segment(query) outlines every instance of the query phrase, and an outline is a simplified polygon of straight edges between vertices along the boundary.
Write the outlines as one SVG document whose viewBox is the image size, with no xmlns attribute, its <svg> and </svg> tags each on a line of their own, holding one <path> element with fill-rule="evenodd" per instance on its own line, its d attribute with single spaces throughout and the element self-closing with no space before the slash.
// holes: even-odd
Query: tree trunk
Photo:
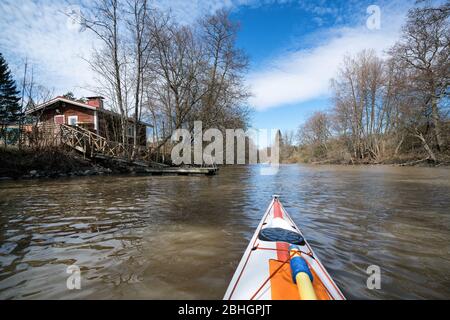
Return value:
<svg viewBox="0 0 450 320">
<path fill-rule="evenodd" d="M 427 140 L 423 137 L 422 133 L 418 132 L 417 131 L 416 135 L 421 141 L 423 145 L 425 150 L 426 150 L 429 155 L 430 159 L 434 161 L 435 162 L 437 162 L 437 159 L 434 153 L 431 149 L 426 141 Z"/>
<path fill-rule="evenodd" d="M 404 135 L 402 135 L 401 139 L 396 148 L 394 154 L 394 156 L 397 156 L 401 146 L 402 146 L 402 145 L 404 141 Z"/>
<path fill-rule="evenodd" d="M 438 106 L 437 105 L 437 100 L 434 94 L 433 95 L 431 100 L 432 112 L 432 119 L 434 127 L 434 130 L 437 147 L 440 152 L 443 148 L 443 144 L 442 137 L 440 123 Z"/>
</svg>

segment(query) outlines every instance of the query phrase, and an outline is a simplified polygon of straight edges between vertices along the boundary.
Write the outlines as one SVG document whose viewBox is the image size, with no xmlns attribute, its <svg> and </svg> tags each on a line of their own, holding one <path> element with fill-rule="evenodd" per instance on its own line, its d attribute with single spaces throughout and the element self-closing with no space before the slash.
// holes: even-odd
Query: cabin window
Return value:
<svg viewBox="0 0 450 320">
<path fill-rule="evenodd" d="M 134 125 L 130 126 L 128 126 L 127 131 L 127 135 L 130 137 L 134 137 Z"/>
<path fill-rule="evenodd" d="M 69 116 L 68 119 L 68 125 L 75 126 L 77 126 L 78 122 L 78 116 Z"/>
</svg>

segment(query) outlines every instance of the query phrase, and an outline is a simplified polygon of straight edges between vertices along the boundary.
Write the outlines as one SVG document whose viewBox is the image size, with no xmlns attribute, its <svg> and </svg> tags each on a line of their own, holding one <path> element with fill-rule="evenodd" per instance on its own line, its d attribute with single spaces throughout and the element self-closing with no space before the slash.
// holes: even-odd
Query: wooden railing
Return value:
<svg viewBox="0 0 450 320">
<path fill-rule="evenodd" d="M 93 158 L 95 157 L 99 158 L 101 157 L 132 163 L 140 166 L 163 167 L 168 167 L 168 165 L 152 161 L 151 149 L 143 146 L 134 147 L 133 145 L 127 145 L 125 146 L 121 143 L 109 140 L 87 129 L 77 126 L 72 126 L 61 124 L 59 130 L 61 143 L 69 146 L 85 154 L 85 156 Z M 204 163 L 201 167 L 217 170 L 217 166 L 213 160 L 214 159 L 209 159 L 208 164 Z"/>
<path fill-rule="evenodd" d="M 90 157 L 101 156 L 119 159 L 129 161 L 138 161 L 149 162 L 150 156 L 149 151 L 144 146 L 138 146 L 135 150 L 133 145 L 125 146 L 121 143 L 109 140 L 91 131 L 81 127 L 70 126 L 63 124 L 60 126 L 61 142 L 81 152 Z"/>
</svg>

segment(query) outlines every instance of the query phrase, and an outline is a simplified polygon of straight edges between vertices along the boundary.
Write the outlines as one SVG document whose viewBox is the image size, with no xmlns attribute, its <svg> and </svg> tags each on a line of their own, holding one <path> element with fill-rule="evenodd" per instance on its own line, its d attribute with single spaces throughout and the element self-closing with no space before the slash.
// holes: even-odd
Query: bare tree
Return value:
<svg viewBox="0 0 450 320">
<path fill-rule="evenodd" d="M 225 128 L 226 126 L 237 127 L 244 127 L 246 115 L 247 110 L 243 106 L 249 96 L 248 90 L 245 86 L 243 80 L 243 75 L 247 69 L 248 65 L 248 58 L 241 50 L 237 49 L 235 43 L 239 25 L 233 22 L 229 18 L 229 12 L 225 10 L 219 10 L 215 14 L 207 16 L 199 22 L 201 36 L 200 40 L 203 45 L 204 55 L 206 59 L 206 65 L 204 78 L 206 94 L 202 100 L 199 109 L 195 115 L 196 118 L 202 120 L 205 127 Z"/>
<path fill-rule="evenodd" d="M 235 46 L 238 25 L 231 22 L 226 11 L 219 11 L 213 15 L 206 16 L 194 25 L 182 25 L 175 23 L 170 15 L 164 14 L 151 7 L 148 0 L 125 0 L 121 1 L 117 0 L 97 0 L 92 19 L 84 17 L 86 27 L 93 31 L 104 45 L 95 51 L 89 63 L 99 77 L 100 91 L 110 98 L 122 116 L 122 139 L 125 144 L 127 136 L 128 113 L 132 113 L 134 122 L 138 123 L 144 115 L 153 123 L 153 142 L 157 151 L 168 143 L 174 130 L 183 127 L 192 129 L 194 121 L 202 120 L 205 126 L 212 126 L 224 128 L 228 125 L 235 127 L 245 127 L 248 121 L 248 109 L 246 102 L 249 95 L 244 85 L 244 74 L 248 64 L 246 56 Z M 138 131 L 134 130 L 134 151 L 138 142 Z"/>
<path fill-rule="evenodd" d="M 331 137 L 331 126 L 330 117 L 325 112 L 317 111 L 300 127 L 297 134 L 297 138 L 300 144 L 307 145 L 314 145 L 320 148 L 323 148 L 326 152 L 329 138 Z"/>
<path fill-rule="evenodd" d="M 381 59 L 372 50 L 365 50 L 352 57 L 346 56 L 337 75 L 331 82 L 334 106 L 329 116 L 333 119 L 333 135 L 328 136 L 329 146 L 350 152 L 352 162 L 379 162 L 384 159 L 395 158 L 403 151 L 410 152 L 409 157 L 421 157 L 424 152 L 427 159 L 437 162 L 441 156 L 445 159 L 445 147 L 448 143 L 449 135 L 444 128 L 448 126 L 448 113 L 444 112 L 449 99 L 448 90 L 450 82 L 450 27 L 449 23 L 450 9 L 450 2 L 434 7 L 424 1 L 417 1 L 421 5 L 411 10 L 401 38 L 389 52 L 387 59 Z M 318 133 L 321 127 L 320 117 L 313 115 L 301 128 L 299 137 L 303 145 L 318 151 L 314 146 L 320 145 L 327 149 L 320 141 Z M 316 157 L 326 157 L 330 152 L 316 153 Z"/>
<path fill-rule="evenodd" d="M 439 105 L 441 100 L 444 96 L 448 96 L 448 89 L 450 82 L 450 26 L 449 22 L 450 10 L 450 1 L 437 7 L 432 7 L 427 4 L 423 7 L 414 8 L 409 12 L 407 22 L 403 29 L 402 39 L 394 46 L 390 52 L 393 57 L 405 62 L 405 67 L 412 69 L 412 85 L 417 86 L 416 90 L 426 93 L 427 97 L 425 103 L 431 107 L 432 122 L 434 129 L 434 137 L 437 148 L 440 152 L 444 147 L 444 143 L 442 133 Z"/>
<path fill-rule="evenodd" d="M 92 17 L 85 16 L 82 20 L 85 24 L 86 28 L 94 32 L 97 37 L 102 41 L 104 47 L 94 51 L 93 56 L 89 61 L 91 68 L 101 77 L 105 84 L 104 90 L 110 93 L 114 103 L 121 115 L 121 136 L 123 144 L 127 144 L 127 132 L 128 116 L 126 100 L 126 68 L 126 62 L 123 45 L 124 45 L 121 33 L 121 20 L 120 16 L 123 10 L 118 0 L 97 0 L 93 8 Z"/>
<path fill-rule="evenodd" d="M 134 72 L 133 82 L 134 84 L 134 114 L 133 147 L 132 159 L 134 157 L 138 143 L 138 122 L 141 121 L 144 90 L 144 84 L 151 85 L 151 83 L 144 83 L 144 79 L 145 71 L 148 67 L 150 63 L 150 59 L 154 44 L 153 34 L 154 30 L 151 18 L 152 11 L 147 0 L 129 0 L 127 3 L 130 13 L 131 18 L 127 21 L 132 37 L 131 51 L 133 56 Z"/>
<path fill-rule="evenodd" d="M 386 128 L 387 106 L 387 101 L 386 96 L 389 96 L 389 81 L 385 86 L 385 71 L 383 62 L 375 55 L 374 51 L 366 51 L 364 50 L 355 57 L 346 57 L 336 79 L 332 80 L 332 87 L 334 91 L 334 97 L 336 118 L 338 121 L 338 130 L 345 136 L 350 136 L 353 154 L 355 159 L 361 159 L 367 157 L 378 158 L 380 155 L 380 147 L 382 135 Z"/>
<path fill-rule="evenodd" d="M 157 147 L 157 149 L 166 143 L 170 138 L 173 130 L 181 128 L 193 108 L 199 103 L 206 93 L 202 83 L 201 77 L 204 64 L 201 48 L 192 31 L 188 26 L 180 26 L 174 23 L 167 23 L 165 27 L 160 29 L 155 34 L 155 52 L 153 55 L 154 62 L 152 71 L 155 75 L 155 86 L 153 86 L 153 95 L 160 105 L 160 110 L 165 116 L 164 122 L 168 127 Z"/>
</svg>

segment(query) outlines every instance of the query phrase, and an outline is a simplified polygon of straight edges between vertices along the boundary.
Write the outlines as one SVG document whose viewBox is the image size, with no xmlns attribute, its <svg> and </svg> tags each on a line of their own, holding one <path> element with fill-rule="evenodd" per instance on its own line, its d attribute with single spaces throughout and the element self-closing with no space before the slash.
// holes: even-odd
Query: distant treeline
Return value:
<svg viewBox="0 0 450 320">
<path fill-rule="evenodd" d="M 377 56 L 375 52 L 370 50 L 363 51 L 355 56 L 345 58 L 338 73 L 331 83 L 333 106 L 328 112 L 316 112 L 301 125 L 295 138 L 294 133 L 284 133 L 282 147 L 282 157 L 285 161 L 359 163 L 378 163 L 410 161 L 420 159 L 427 159 L 432 162 L 448 162 L 450 141 L 449 98 L 450 74 L 450 26 L 449 22 L 450 2 L 434 7 L 427 5 L 410 10 L 399 41 L 388 51 L 388 56 L 384 59 Z M 294 139 L 298 142 L 295 147 Z"/>
</svg>

